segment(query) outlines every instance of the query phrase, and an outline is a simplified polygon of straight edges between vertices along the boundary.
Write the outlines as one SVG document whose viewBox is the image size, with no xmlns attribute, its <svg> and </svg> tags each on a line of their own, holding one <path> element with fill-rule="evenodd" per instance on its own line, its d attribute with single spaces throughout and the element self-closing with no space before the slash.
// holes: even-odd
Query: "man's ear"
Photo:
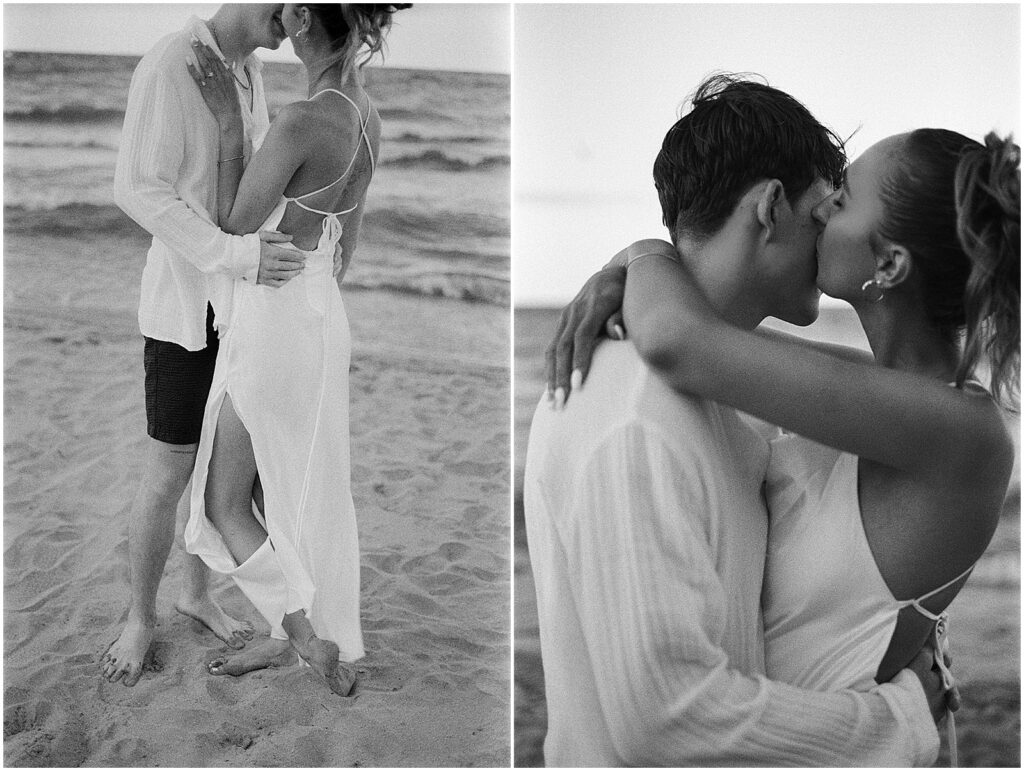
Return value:
<svg viewBox="0 0 1024 771">
<path fill-rule="evenodd" d="M 784 187 L 779 179 L 769 179 L 762 186 L 758 197 L 756 210 L 759 223 L 763 230 L 765 240 L 770 241 L 775 235 L 782 214 L 781 207 L 787 205 Z"/>
<path fill-rule="evenodd" d="M 910 276 L 913 266 L 912 257 L 908 249 L 898 244 L 887 242 L 876 254 L 876 264 L 875 279 L 879 287 L 884 290 L 891 289 L 903 283 Z"/>
</svg>

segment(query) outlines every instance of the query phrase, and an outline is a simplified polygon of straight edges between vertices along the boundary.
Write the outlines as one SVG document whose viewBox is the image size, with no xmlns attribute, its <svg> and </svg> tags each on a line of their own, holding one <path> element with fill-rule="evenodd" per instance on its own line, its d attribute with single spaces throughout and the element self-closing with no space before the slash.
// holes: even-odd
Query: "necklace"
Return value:
<svg viewBox="0 0 1024 771">
<path fill-rule="evenodd" d="M 243 72 L 245 74 L 247 83 L 242 82 L 234 72 L 235 62 L 230 62 L 230 70 L 233 78 L 243 90 L 250 90 L 252 83 L 251 78 L 245 65 L 242 66 Z M 212 20 L 206 24 L 212 36 L 223 56 L 223 50 L 217 36 Z"/>
</svg>

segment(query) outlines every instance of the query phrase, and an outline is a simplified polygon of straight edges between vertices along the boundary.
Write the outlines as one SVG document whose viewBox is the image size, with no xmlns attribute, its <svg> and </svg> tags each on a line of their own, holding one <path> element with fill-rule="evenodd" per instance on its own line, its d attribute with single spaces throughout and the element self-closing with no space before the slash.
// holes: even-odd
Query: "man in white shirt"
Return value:
<svg viewBox="0 0 1024 771">
<path fill-rule="evenodd" d="M 761 485 L 769 455 L 766 441 L 732 409 L 706 400 L 678 395 L 647 367 L 630 342 L 605 342 L 595 354 L 585 388 L 576 389 L 563 410 L 541 400 L 531 427 L 524 484 L 526 523 L 537 596 L 548 715 L 545 757 L 548 766 L 899 766 L 931 764 L 939 748 L 929 701 L 939 699 L 940 686 L 925 663 L 868 693 L 807 691 L 765 678 L 760 600 L 768 523 Z M 805 325 L 817 316 L 814 255 L 817 230 L 810 211 L 839 179 L 846 161 L 836 139 L 791 97 L 761 84 L 714 78 L 699 89 L 692 110 L 666 136 L 665 149 L 681 141 L 700 149 L 684 164 L 670 162 L 664 149 L 654 169 L 667 227 L 680 238 L 701 243 L 700 257 L 682 256 L 711 303 L 731 322 L 753 329 L 767 314 Z"/>
<path fill-rule="evenodd" d="M 212 304 L 238 278 L 277 288 L 302 271 L 302 255 L 273 244 L 291 238 L 277 234 L 227 235 L 215 225 L 219 128 L 186 68 L 193 38 L 207 43 L 232 67 L 237 82 L 247 143 L 245 157 L 223 162 L 244 162 L 261 143 L 270 125 L 259 62 L 252 52 L 259 46 L 276 50 L 286 35 L 280 20 L 282 4 L 231 4 L 222 6 L 208 22 L 192 17 L 184 30 L 165 37 L 141 59 L 131 83 L 115 174 L 115 198 L 119 206 L 153 236 L 142 278 L 139 323 L 145 342 L 146 400 L 149 442 L 145 451 L 143 475 L 129 514 L 129 557 L 130 597 L 125 626 L 98 663 L 105 678 L 131 687 L 138 681 L 154 634 L 157 590 L 174 535 L 176 508 L 191 475 L 217 351 Z M 241 648 L 252 635 L 251 625 L 228 616 L 207 593 L 208 569 L 199 557 L 185 554 L 185 581 L 175 609 L 201 622 L 232 648 Z"/>
</svg>

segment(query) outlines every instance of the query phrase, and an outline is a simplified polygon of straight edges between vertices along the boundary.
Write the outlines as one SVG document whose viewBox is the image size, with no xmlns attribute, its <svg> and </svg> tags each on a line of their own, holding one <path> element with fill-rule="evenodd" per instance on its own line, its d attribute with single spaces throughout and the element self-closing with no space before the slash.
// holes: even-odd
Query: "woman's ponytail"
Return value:
<svg viewBox="0 0 1024 771">
<path fill-rule="evenodd" d="M 960 386 L 979 365 L 987 365 L 990 372 L 992 393 L 1006 403 L 1017 405 L 1019 400 L 1020 332 L 1020 148 L 1010 138 L 1001 139 L 993 132 L 986 136 L 984 144 L 965 148 L 956 169 L 955 188 L 958 238 L 972 265 L 964 292 L 965 330 L 964 347 L 956 378 Z"/>
</svg>

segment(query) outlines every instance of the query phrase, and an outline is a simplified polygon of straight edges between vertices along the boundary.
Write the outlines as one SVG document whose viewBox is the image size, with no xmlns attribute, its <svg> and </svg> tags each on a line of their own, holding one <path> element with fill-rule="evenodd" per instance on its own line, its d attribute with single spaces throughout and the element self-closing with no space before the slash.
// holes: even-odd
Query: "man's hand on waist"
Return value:
<svg viewBox="0 0 1024 771">
<path fill-rule="evenodd" d="M 293 236 L 273 231 L 261 231 L 259 235 L 261 243 L 260 247 L 260 262 L 257 280 L 257 284 L 278 288 L 282 286 L 300 273 L 304 268 L 306 255 L 294 249 L 284 248 L 277 244 L 290 243 Z"/>
</svg>

